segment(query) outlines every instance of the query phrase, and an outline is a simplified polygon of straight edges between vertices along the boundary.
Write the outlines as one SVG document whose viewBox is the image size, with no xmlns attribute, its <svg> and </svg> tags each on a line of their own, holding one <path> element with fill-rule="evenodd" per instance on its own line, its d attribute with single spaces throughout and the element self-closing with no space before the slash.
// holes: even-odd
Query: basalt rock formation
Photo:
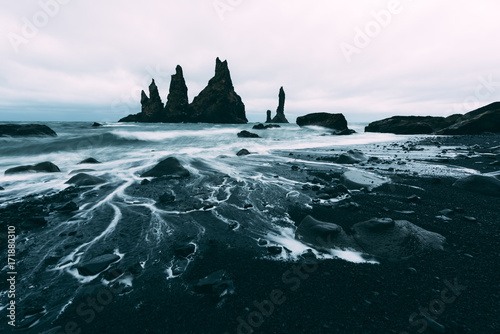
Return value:
<svg viewBox="0 0 500 334">
<path fill-rule="evenodd" d="M 289 123 L 284 114 L 285 94 L 283 88 L 284 87 L 281 87 L 278 95 L 279 99 L 279 103 L 276 112 L 276 116 L 270 120 L 270 111 L 267 112 L 267 118 L 266 123 Z"/>
<path fill-rule="evenodd" d="M 148 123 L 160 122 L 164 121 L 165 117 L 164 112 L 164 106 L 154 79 L 153 80 L 149 87 L 149 98 L 143 90 L 141 93 L 141 102 L 142 110 L 140 113 L 128 116 L 119 120 L 119 122 L 143 122 Z"/>
<path fill-rule="evenodd" d="M 218 57 L 216 60 L 215 74 L 206 87 L 194 99 L 191 105 L 193 112 L 193 121 L 197 122 L 216 123 L 224 123 L 235 124 L 248 122 L 245 113 L 245 107 L 239 95 L 235 92 L 228 67 L 227 61 L 221 61 Z"/>
<path fill-rule="evenodd" d="M 156 85 L 154 79 L 149 87 L 149 98 L 143 90 L 141 96 L 142 112 L 122 118 L 119 122 L 165 122 L 178 123 L 182 122 L 191 123 L 203 122 L 208 123 L 225 123 L 232 124 L 247 123 L 245 108 L 240 96 L 235 92 L 228 67 L 227 61 L 221 61 L 217 57 L 216 62 L 215 74 L 206 87 L 196 96 L 191 104 L 189 104 L 188 95 L 188 89 L 186 85 L 181 66 L 176 66 L 176 73 L 172 75 L 169 92 L 166 103 L 164 106 Z"/>
<path fill-rule="evenodd" d="M 191 116 L 189 103 L 188 98 L 188 89 L 186 85 L 185 80 L 183 76 L 183 71 L 181 66 L 177 65 L 175 74 L 171 76 L 170 88 L 165 107 L 166 122 L 170 122 L 174 123 L 181 122 L 188 122 Z"/>
</svg>

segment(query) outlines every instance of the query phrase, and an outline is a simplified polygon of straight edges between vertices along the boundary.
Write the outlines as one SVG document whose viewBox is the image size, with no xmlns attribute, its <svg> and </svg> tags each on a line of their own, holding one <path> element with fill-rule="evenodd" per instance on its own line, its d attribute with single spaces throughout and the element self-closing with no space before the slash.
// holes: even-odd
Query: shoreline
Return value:
<svg viewBox="0 0 500 334">
<path fill-rule="evenodd" d="M 372 144 L 358 147 L 368 156 L 376 156 L 376 145 L 390 147 L 396 157 L 387 156 L 363 163 L 359 168 L 391 178 L 392 182 L 369 191 L 352 191 L 349 198 L 338 203 L 310 202 L 306 204 L 283 199 L 290 219 L 295 225 L 308 215 L 325 222 L 334 222 L 350 233 L 353 224 L 375 218 L 389 218 L 409 221 L 424 229 L 442 234 L 447 240 L 443 251 L 423 252 L 406 259 L 379 259 L 379 264 L 358 264 L 342 260 L 316 260 L 302 256 L 297 261 L 269 259 L 268 250 L 242 232 L 247 228 L 245 221 L 261 217 L 266 209 L 257 205 L 239 211 L 237 219 L 242 225 L 235 230 L 225 227 L 208 212 L 194 208 L 189 217 L 206 220 L 205 237 L 197 241 L 195 254 L 180 277 L 167 279 L 163 267 L 151 267 L 133 272 L 122 263 L 111 265 L 108 272 L 115 270 L 132 273 L 134 286 L 128 291 L 125 286 L 106 300 L 106 284 L 91 284 L 82 289 L 58 319 L 20 332 L 37 333 L 54 328 L 49 333 L 61 333 L 68 324 L 76 323 L 83 333 L 105 332 L 230 333 L 274 333 L 284 332 L 348 333 L 415 333 L 426 326 L 439 331 L 443 325 L 447 333 L 495 333 L 500 327 L 498 320 L 500 289 L 496 283 L 498 271 L 493 265 L 500 254 L 500 199 L 451 187 L 456 178 L 448 175 L 426 176 L 419 174 L 420 156 L 427 154 L 432 166 L 451 165 L 487 172 L 498 171 L 498 166 L 488 164 L 494 160 L 486 149 L 500 144 L 500 136 L 458 136 L 454 137 L 427 137 L 410 145 L 406 143 L 390 144 Z M 295 150 L 289 151 L 297 161 L 320 162 L 316 164 L 282 163 L 271 162 L 261 170 L 277 176 L 276 182 L 291 180 L 321 185 L 337 182 L 340 170 L 323 164 L 327 149 L 299 153 Z M 230 288 L 224 299 L 212 294 L 198 293 L 193 289 L 200 279 L 222 269 L 234 286 L 234 294 Z M 132 186 L 128 194 L 145 194 L 165 186 L 164 180 L 144 186 Z M 20 322 L 26 321 L 26 310 L 40 305 L 41 299 L 19 302 Z M 65 202 L 79 193 L 69 189 L 47 200 L 45 204 Z M 317 189 L 297 190 L 309 199 L 317 196 Z M 99 300 L 106 302 L 90 308 L 88 298 Z M 449 220 L 439 218 L 444 209 L 450 209 Z M 461 149 L 442 153 L 443 149 L 454 146 Z M 344 154 L 337 146 L 330 156 Z M 465 153 L 465 157 L 451 158 L 446 154 L 459 155 Z M 26 248 L 19 256 L 27 255 L 30 249 Z M 273 301 L 272 313 L 269 304 L 263 300 Z M 415 195 L 421 199 L 413 201 L 408 199 Z M 88 322 L 93 308 L 94 317 Z M 423 319 L 420 313 L 429 315 Z M 100 274 L 111 279 L 107 273 Z M 379 147 L 379 152 L 387 151 Z"/>
</svg>

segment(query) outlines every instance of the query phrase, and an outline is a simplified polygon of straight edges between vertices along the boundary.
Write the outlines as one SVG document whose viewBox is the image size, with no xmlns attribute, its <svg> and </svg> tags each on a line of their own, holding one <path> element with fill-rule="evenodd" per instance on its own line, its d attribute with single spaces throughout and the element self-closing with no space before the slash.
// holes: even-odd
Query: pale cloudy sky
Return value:
<svg viewBox="0 0 500 334">
<path fill-rule="evenodd" d="M 32 0 L 14 1 L 0 0 L 1 57 L 0 68 L 0 121 L 21 120 L 69 120 L 114 121 L 128 114 L 140 112 L 139 94 L 155 78 L 165 103 L 169 82 L 177 64 L 183 67 L 191 102 L 213 75 L 216 57 L 227 59 L 236 91 L 243 98 L 250 121 L 264 121 L 266 109 L 276 110 L 279 87 L 283 85 L 287 96 L 285 111 L 290 121 L 303 114 L 320 111 L 344 113 L 349 121 L 369 121 L 396 114 L 447 115 L 458 112 L 462 113 L 500 99 L 500 48 L 498 44 L 500 2 L 496 0 L 447 0 L 439 1 L 383 0 L 336 1 L 332 0 L 145 0 L 141 1 L 123 0 L 92 1 L 76 0 Z"/>
</svg>

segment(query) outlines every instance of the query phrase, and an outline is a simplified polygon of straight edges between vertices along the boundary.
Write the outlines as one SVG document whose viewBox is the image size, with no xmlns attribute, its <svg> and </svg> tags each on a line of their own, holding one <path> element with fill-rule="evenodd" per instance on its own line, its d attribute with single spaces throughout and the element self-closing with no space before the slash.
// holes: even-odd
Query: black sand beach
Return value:
<svg viewBox="0 0 500 334">
<path fill-rule="evenodd" d="M 497 263 L 500 252 L 500 198 L 469 191 L 452 186 L 456 179 L 448 176 L 422 176 L 404 164 L 410 164 L 414 153 L 416 161 L 426 154 L 431 169 L 448 164 L 485 172 L 498 172 L 497 156 L 490 150 L 500 144 L 499 135 L 428 137 L 408 143 L 401 143 L 356 147 L 369 156 L 385 155 L 385 161 L 373 158 L 356 166 L 389 177 L 392 181 L 372 190 L 351 191 L 347 199 L 331 204 L 315 200 L 310 203 L 299 203 L 301 197 L 276 199 L 287 208 L 291 220 L 298 225 L 308 214 L 318 220 L 338 224 L 350 235 L 354 224 L 376 218 L 406 220 L 426 230 L 438 233 L 446 238 L 443 250 L 419 252 L 405 258 L 376 258 L 378 264 L 354 263 L 339 259 L 316 259 L 314 254 L 305 253 L 298 260 L 278 261 L 273 258 L 273 248 L 236 231 L 245 229 L 245 221 L 254 219 L 266 206 L 251 205 L 234 217 L 242 226 L 223 226 L 210 214 L 211 207 L 197 208 L 195 202 L 186 220 L 193 216 L 206 222 L 205 238 L 197 245 L 194 255 L 187 251 L 191 263 L 179 277 L 166 280 L 162 257 L 144 270 L 139 266 L 123 261 L 113 264 L 99 276 L 108 282 L 125 275 L 133 276 L 133 289 L 123 284 L 91 284 L 79 290 L 75 298 L 58 318 L 47 322 L 40 300 L 22 300 L 18 306 L 26 327 L 39 317 L 41 322 L 31 328 L 19 329 L 20 333 L 308 333 L 496 333 L 500 328 L 498 313 L 500 300 Z M 327 161 L 326 149 L 315 152 L 295 150 L 280 153 L 297 160 L 270 166 L 276 179 L 310 180 L 313 187 L 297 189 L 308 194 L 320 193 L 319 188 L 338 183 L 339 174 L 336 169 L 319 164 L 317 168 L 303 168 L 301 161 Z M 80 190 L 71 188 L 62 193 L 35 200 L 30 198 L 1 210 L 2 225 L 13 222 L 20 231 L 28 229 L 26 219 L 49 205 L 57 205 L 75 197 Z M 148 184 L 132 186 L 127 192 L 154 197 L 168 186 L 176 187 L 177 181 L 159 179 Z M 135 230 L 123 230 L 115 242 L 123 243 L 134 238 Z M 218 279 L 205 287 L 199 280 L 221 270 Z M 445 150 L 451 147 L 465 154 L 456 158 L 447 158 Z M 35 280 L 32 288 L 44 290 Z M 191 231 L 186 230 L 185 240 L 189 240 Z M 342 153 L 338 150 L 329 152 L 331 156 Z M 399 156 L 394 162 L 387 154 Z M 398 168 L 386 167 L 395 162 Z"/>
</svg>

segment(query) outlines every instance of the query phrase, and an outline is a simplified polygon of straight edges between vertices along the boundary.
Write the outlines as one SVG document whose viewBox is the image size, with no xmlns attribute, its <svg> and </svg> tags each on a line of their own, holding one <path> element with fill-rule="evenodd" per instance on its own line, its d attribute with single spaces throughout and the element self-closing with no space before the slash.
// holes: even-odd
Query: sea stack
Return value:
<svg viewBox="0 0 500 334">
<path fill-rule="evenodd" d="M 143 90 L 141 93 L 141 101 L 142 111 L 137 114 L 128 116 L 119 120 L 119 122 L 161 122 L 164 117 L 164 106 L 154 79 L 152 79 L 152 82 L 149 87 L 149 98 Z"/>
<path fill-rule="evenodd" d="M 267 110 L 267 114 L 266 123 L 271 123 L 272 121 L 271 114 L 271 110 Z"/>
<path fill-rule="evenodd" d="M 162 102 L 156 85 L 154 79 L 149 87 L 149 98 L 143 90 L 141 96 L 142 111 L 138 114 L 130 115 L 119 120 L 119 122 L 147 122 L 196 123 L 198 122 L 236 124 L 248 122 L 245 112 L 245 107 L 239 95 L 235 92 L 228 67 L 227 61 L 221 61 L 217 57 L 216 62 L 215 74 L 208 84 L 193 101 L 190 105 L 188 99 L 188 91 L 183 74 L 182 66 L 177 65 L 176 72 L 171 78 L 170 88 L 166 104 Z"/>
<path fill-rule="evenodd" d="M 269 122 L 276 123 L 289 123 L 284 114 L 285 94 L 282 86 L 279 91 L 279 96 L 278 94 L 279 99 L 279 103 L 276 111 L 276 115 L 270 122 L 266 121 L 266 123 L 271 123 Z"/>
<path fill-rule="evenodd" d="M 217 57 L 214 77 L 209 81 L 207 87 L 202 90 L 198 96 L 196 96 L 191 104 L 193 115 L 193 120 L 196 122 L 235 124 L 248 122 L 245 112 L 245 107 L 239 95 L 235 92 L 228 67 L 227 61 L 221 61 Z"/>
<path fill-rule="evenodd" d="M 191 116 L 189 103 L 188 98 L 188 89 L 186 85 L 185 80 L 183 76 L 183 71 L 181 66 L 177 65 L 176 69 L 176 73 L 171 76 L 171 79 L 169 91 L 165 108 L 166 121 L 174 123 L 184 122 L 188 122 Z"/>
</svg>

